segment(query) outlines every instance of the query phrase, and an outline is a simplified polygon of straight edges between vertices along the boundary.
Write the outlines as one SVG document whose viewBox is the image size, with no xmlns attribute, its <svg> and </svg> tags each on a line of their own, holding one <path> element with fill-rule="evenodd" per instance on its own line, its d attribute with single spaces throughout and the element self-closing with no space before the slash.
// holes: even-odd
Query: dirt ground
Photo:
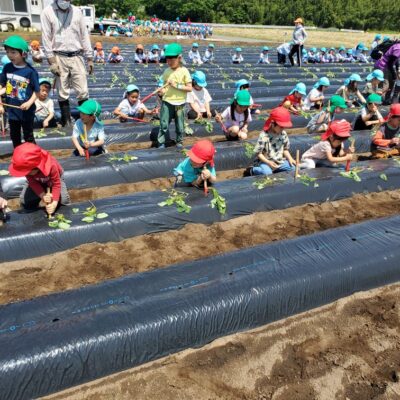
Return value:
<svg viewBox="0 0 400 400">
<path fill-rule="evenodd" d="M 268 242 L 286 239 L 319 231 L 375 218 L 393 215 L 400 212 L 400 190 L 354 196 L 349 199 L 319 204 L 308 204 L 288 209 L 269 212 L 261 212 L 210 225 L 198 224 L 189 224 L 180 230 L 170 231 L 135 237 L 116 243 L 99 244 L 99 243 L 86 244 L 70 250 L 42 257 L 0 264 L 0 304 L 27 299 L 50 293 L 79 287 L 130 274 L 164 267 L 176 263 L 194 260 Z M 180 251 L 175 251 L 178 242 Z"/>
<path fill-rule="evenodd" d="M 285 400 L 398 400 L 400 396 L 399 376 L 400 372 L 400 306 L 400 285 L 395 285 L 359 293 L 326 306 L 258 329 L 221 338 L 200 349 L 191 349 L 146 365 L 117 374 L 47 397 L 48 400 L 131 400 Z"/>
</svg>

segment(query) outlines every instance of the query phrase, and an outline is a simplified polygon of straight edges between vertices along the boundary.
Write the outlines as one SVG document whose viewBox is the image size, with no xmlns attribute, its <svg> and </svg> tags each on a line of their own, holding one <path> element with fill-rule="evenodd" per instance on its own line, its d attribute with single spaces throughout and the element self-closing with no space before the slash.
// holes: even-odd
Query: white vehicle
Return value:
<svg viewBox="0 0 400 400">
<path fill-rule="evenodd" d="M 40 15 L 43 9 L 43 5 L 42 0 L 0 0 L 0 30 L 5 31 L 12 31 L 19 28 L 29 28 L 33 27 L 40 30 Z"/>
<path fill-rule="evenodd" d="M 84 17 L 86 24 L 87 30 L 88 28 L 89 33 L 94 30 L 95 22 L 95 5 L 89 5 L 85 6 L 80 6 L 78 7 L 81 11 Z"/>
</svg>

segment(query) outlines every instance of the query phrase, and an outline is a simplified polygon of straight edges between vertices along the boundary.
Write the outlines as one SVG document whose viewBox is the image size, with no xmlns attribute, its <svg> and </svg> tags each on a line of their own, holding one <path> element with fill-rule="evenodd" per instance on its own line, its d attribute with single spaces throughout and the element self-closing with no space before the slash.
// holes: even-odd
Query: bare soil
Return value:
<svg viewBox="0 0 400 400">
<path fill-rule="evenodd" d="M 126 275 L 164 267 L 175 263 L 194 260 L 268 242 L 286 239 L 319 231 L 375 218 L 393 215 L 400 212 L 400 190 L 362 195 L 357 195 L 349 199 L 321 204 L 308 204 L 284 210 L 257 213 L 210 225 L 198 224 L 189 224 L 178 231 L 170 231 L 135 237 L 116 243 L 99 244 L 99 243 L 86 244 L 70 250 L 46 256 L 14 262 L 0 264 L 0 304 L 32 298 L 37 296 L 79 287 Z"/>
<path fill-rule="evenodd" d="M 258 329 L 221 338 L 198 350 L 191 349 L 146 365 L 120 373 L 47 397 L 48 400 L 131 400 L 174 400 L 178 399 L 193 400 L 398 400 L 400 396 L 399 374 L 400 370 L 400 301 L 400 285 L 393 285 L 366 292 L 362 292 L 328 305 Z"/>
</svg>

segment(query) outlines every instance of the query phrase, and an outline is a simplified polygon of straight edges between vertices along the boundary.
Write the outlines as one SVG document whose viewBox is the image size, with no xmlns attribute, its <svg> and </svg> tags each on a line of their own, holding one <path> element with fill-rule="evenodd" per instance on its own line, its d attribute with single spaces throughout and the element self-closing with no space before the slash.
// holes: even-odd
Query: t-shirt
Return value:
<svg viewBox="0 0 400 400">
<path fill-rule="evenodd" d="M 54 103 L 52 99 L 48 98 L 42 101 L 38 99 L 35 102 L 36 108 L 36 112 L 35 114 L 37 117 L 44 118 L 44 119 L 48 117 L 50 113 L 54 113 Z"/>
<path fill-rule="evenodd" d="M 166 83 L 168 80 L 172 80 L 178 84 L 187 85 L 191 83 L 192 79 L 189 72 L 187 68 L 183 67 L 180 67 L 175 70 L 169 68 L 165 70 L 162 76 L 162 81 Z M 173 105 L 183 105 L 186 101 L 187 93 L 174 87 L 168 86 L 162 100 Z"/>
<path fill-rule="evenodd" d="M 143 105 L 140 100 L 138 100 L 133 104 L 130 103 L 128 99 L 123 99 L 125 100 L 122 100 L 118 107 L 122 113 L 123 113 L 130 116 L 135 116 L 143 107 Z"/>
<path fill-rule="evenodd" d="M 6 104 L 19 106 L 27 101 L 32 97 L 33 93 L 37 93 L 40 89 L 39 84 L 38 72 L 29 64 L 21 67 L 16 66 L 12 63 L 8 63 L 4 66 L 0 76 L 0 85 L 6 88 Z M 10 120 L 23 120 L 30 119 L 33 117 L 36 108 L 34 104 L 26 111 L 13 108 L 8 108 L 8 115 Z"/>
<path fill-rule="evenodd" d="M 186 183 L 191 183 L 198 178 L 202 171 L 202 168 L 194 168 L 192 165 L 189 157 L 186 158 L 186 159 L 179 164 L 178 165 L 173 171 L 175 175 L 183 175 L 183 181 Z M 207 169 L 210 171 L 211 175 L 215 177 L 216 173 L 215 168 L 208 165 L 206 165 Z"/>
<path fill-rule="evenodd" d="M 197 90 L 193 89 L 192 91 L 187 94 L 186 102 L 189 103 L 197 103 L 200 109 L 200 112 L 206 112 L 205 104 L 211 102 L 212 99 L 207 89 L 205 88 L 200 89 L 202 90 Z"/>
<path fill-rule="evenodd" d="M 278 135 L 268 133 L 263 131 L 260 135 L 258 139 L 253 152 L 257 155 L 261 153 L 268 159 L 280 165 L 284 162 L 284 157 L 283 153 L 285 150 L 289 150 L 290 145 L 288 136 L 285 131 Z M 257 157 L 254 164 L 258 164 L 262 162 Z"/>
<path fill-rule="evenodd" d="M 309 99 L 323 96 L 323 92 L 318 90 L 317 88 L 313 88 L 308 94 L 304 101 L 304 104 L 303 109 L 306 110 L 310 110 L 311 107 L 315 105 L 316 104 Z"/>
<path fill-rule="evenodd" d="M 105 140 L 105 134 L 103 125 L 97 121 L 95 121 L 91 129 L 87 131 L 87 137 L 89 142 L 92 142 L 100 140 Z M 81 119 L 78 119 L 74 124 L 72 136 L 78 139 L 80 145 L 83 146 L 84 138 L 84 125 Z"/>
<path fill-rule="evenodd" d="M 286 96 L 280 105 L 281 106 L 283 106 L 288 100 L 292 106 L 296 107 L 300 107 L 302 104 L 302 98 L 299 98 L 297 97 L 293 94 Z"/>
<path fill-rule="evenodd" d="M 333 149 L 329 140 L 323 140 L 325 141 L 321 141 L 314 145 L 302 155 L 302 160 L 309 159 L 322 160 L 327 159 L 327 154 L 329 153 L 333 153 L 335 149 Z M 343 148 L 343 144 L 342 142 L 342 146 Z"/>
<path fill-rule="evenodd" d="M 243 113 L 241 114 L 235 111 L 234 110 L 234 114 L 235 120 L 232 119 L 231 111 L 231 107 L 230 106 L 225 109 L 221 115 L 223 119 L 223 122 L 226 128 L 231 128 L 229 127 L 235 126 L 242 127 L 244 123 L 245 119 L 245 114 Z M 246 123 L 247 122 L 248 123 L 252 121 L 251 113 L 249 111 L 248 116 Z"/>
</svg>

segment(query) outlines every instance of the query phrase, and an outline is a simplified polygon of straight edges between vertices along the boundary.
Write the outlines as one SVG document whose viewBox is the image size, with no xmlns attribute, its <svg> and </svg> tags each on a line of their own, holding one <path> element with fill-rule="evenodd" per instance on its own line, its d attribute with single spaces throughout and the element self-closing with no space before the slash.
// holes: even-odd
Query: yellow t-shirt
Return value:
<svg viewBox="0 0 400 400">
<path fill-rule="evenodd" d="M 180 67 L 173 71 L 171 68 L 166 69 L 162 77 L 163 82 L 166 83 L 170 79 L 174 81 L 178 84 L 186 85 L 192 82 L 190 74 L 187 68 L 183 67 Z M 163 101 L 167 102 L 173 105 L 182 105 L 186 103 L 186 98 L 187 92 L 168 86 L 168 87 L 163 97 Z"/>
</svg>

